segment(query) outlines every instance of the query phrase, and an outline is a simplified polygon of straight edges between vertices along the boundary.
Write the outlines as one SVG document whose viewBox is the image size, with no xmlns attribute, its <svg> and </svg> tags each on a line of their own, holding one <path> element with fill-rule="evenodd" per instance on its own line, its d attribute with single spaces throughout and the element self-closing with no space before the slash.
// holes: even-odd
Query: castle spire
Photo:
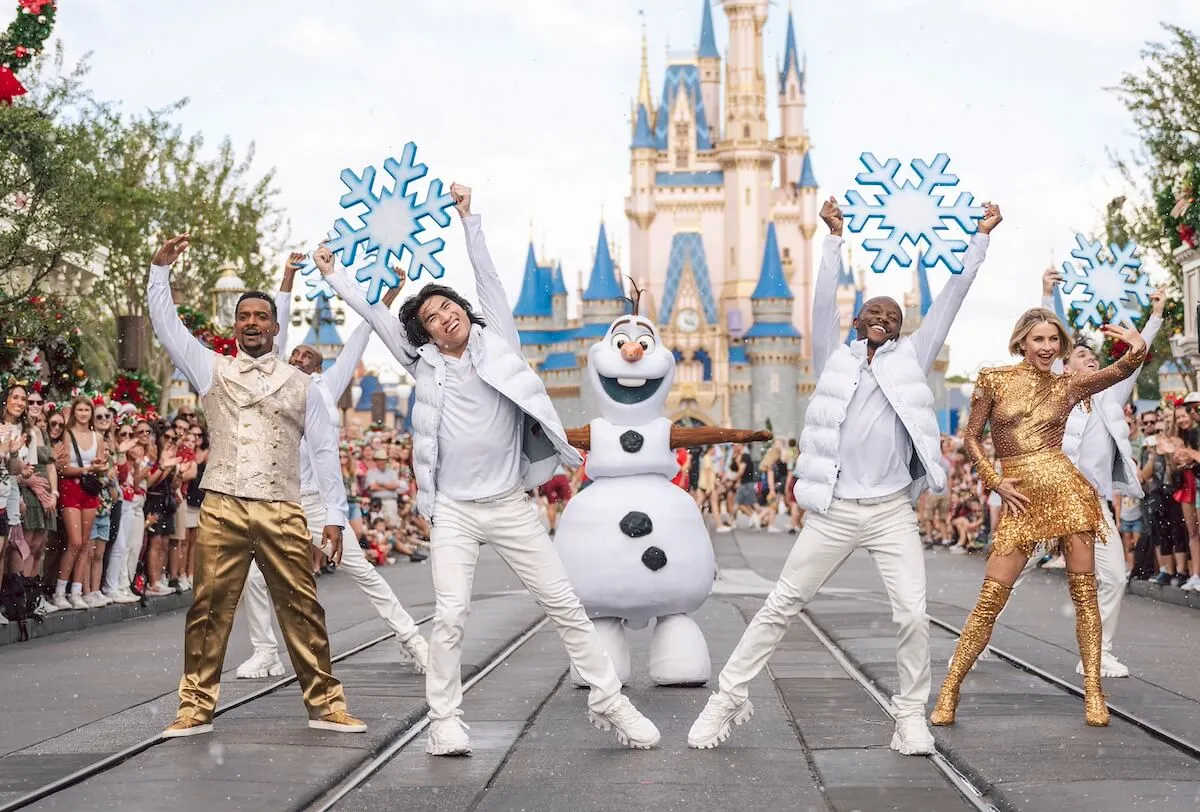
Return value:
<svg viewBox="0 0 1200 812">
<path fill-rule="evenodd" d="M 534 318 L 551 315 L 552 305 L 549 285 L 544 284 L 537 262 L 534 243 L 531 238 L 528 248 L 521 289 L 513 311 L 513 316 Z"/>
<path fill-rule="evenodd" d="M 716 47 L 711 6 L 710 0 L 702 0 L 702 19 L 699 45 L 697 51 L 697 58 L 719 58 L 720 54 Z"/>
<path fill-rule="evenodd" d="M 648 114 L 653 111 L 653 103 L 651 93 L 648 62 L 648 48 L 644 12 L 638 11 L 642 18 L 641 58 L 637 105 L 645 108 Z"/>
<path fill-rule="evenodd" d="M 593 265 L 587 288 L 583 293 L 581 298 L 586 301 L 597 300 L 613 300 L 622 298 L 624 293 L 616 277 L 615 267 L 610 250 L 605 225 L 601 222 Z"/>
<path fill-rule="evenodd" d="M 798 188 L 803 189 L 817 189 L 818 186 L 812 166 L 811 157 L 811 150 L 805 152 L 802 163 L 801 173 L 797 183 Z"/>
<path fill-rule="evenodd" d="M 772 220 L 768 225 L 759 280 L 756 287 L 751 295 L 751 300 L 764 299 L 792 299 L 793 295 L 783 273 L 778 244 L 775 224 Z"/>
<path fill-rule="evenodd" d="M 779 86 L 781 90 L 785 87 L 790 74 L 794 72 L 799 81 L 800 92 L 804 91 L 804 74 L 800 64 L 799 52 L 796 43 L 794 20 L 794 15 L 789 4 L 783 63 L 779 73 Z"/>
</svg>

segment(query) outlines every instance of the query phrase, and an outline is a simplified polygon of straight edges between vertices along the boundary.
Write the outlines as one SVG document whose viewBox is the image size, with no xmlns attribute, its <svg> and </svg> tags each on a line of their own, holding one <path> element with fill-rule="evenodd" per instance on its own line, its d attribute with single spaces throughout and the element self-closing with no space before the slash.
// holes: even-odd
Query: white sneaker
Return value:
<svg viewBox="0 0 1200 812">
<path fill-rule="evenodd" d="M 1058 555 L 1044 565 L 1043 564 L 1043 569 L 1058 570 L 1066 568 L 1065 557 Z"/>
<path fill-rule="evenodd" d="M 467 731 L 469 727 L 456 715 L 449 718 L 432 721 L 426 747 L 427 754 L 437 756 L 462 756 L 471 754 L 471 746 Z"/>
<path fill-rule="evenodd" d="M 119 604 L 127 604 L 138 603 L 141 599 L 126 587 L 124 587 L 114 592 L 111 598 L 112 602 Z"/>
<path fill-rule="evenodd" d="M 400 645 L 403 651 L 412 659 L 417 673 L 422 674 L 426 673 L 428 667 L 429 653 L 429 649 L 427 641 L 419 634 L 414 634 L 413 637 L 406 641 L 400 641 Z"/>
<path fill-rule="evenodd" d="M 175 590 L 160 582 L 147 590 L 146 594 L 150 596 L 166 596 L 175 594 Z"/>
<path fill-rule="evenodd" d="M 58 610 L 70 610 L 75 608 L 64 593 L 56 593 L 53 598 L 52 605 Z"/>
<path fill-rule="evenodd" d="M 618 742 L 633 749 L 651 749 L 659 743 L 661 736 L 655 725 L 637 710 L 626 696 L 621 695 L 603 712 L 589 711 L 588 718 L 594 726 L 603 731 L 613 729 Z"/>
<path fill-rule="evenodd" d="M 236 669 L 236 679 L 261 679 L 269 677 L 278 677 L 284 675 L 284 668 L 277 652 L 273 651 L 256 650 L 253 654 Z"/>
<path fill-rule="evenodd" d="M 98 590 L 97 592 L 93 593 L 93 599 L 98 603 L 100 607 L 109 606 L 113 601 Z"/>
<path fill-rule="evenodd" d="M 0 627 L 8 625 L 10 622 L 8 618 L 4 614 L 2 610 L 0 610 Z"/>
<path fill-rule="evenodd" d="M 935 752 L 935 742 L 922 715 L 897 718 L 894 735 L 890 743 L 890 748 L 904 755 L 929 755 Z"/>
<path fill-rule="evenodd" d="M 48 600 L 43 596 L 39 596 L 37 607 L 35 611 L 37 614 L 44 615 L 51 614 L 60 610 L 59 606 Z"/>
<path fill-rule="evenodd" d="M 965 554 L 969 551 L 967 549 L 961 546 L 956 545 L 949 549 L 949 553 L 951 554 L 960 555 Z"/>
<path fill-rule="evenodd" d="M 1125 678 L 1130 676 L 1129 668 L 1118 660 L 1115 656 L 1108 652 L 1102 652 L 1101 663 L 1101 677 L 1106 678 Z M 1082 660 L 1077 663 L 1076 673 L 1080 675 L 1084 674 Z"/>
<path fill-rule="evenodd" d="M 729 533 L 733 531 L 733 526 L 725 524 L 717 525 L 716 532 L 722 534 Z"/>
<path fill-rule="evenodd" d="M 688 746 L 697 749 L 715 748 L 729 738 L 733 725 L 741 725 L 750 719 L 754 712 L 753 706 L 749 699 L 739 702 L 717 691 L 711 695 L 701 713 L 693 724 L 688 735 Z"/>
<path fill-rule="evenodd" d="M 1200 592 L 1200 575 L 1193 575 L 1183 584 L 1182 584 L 1180 588 L 1187 591 L 1195 591 Z"/>
<path fill-rule="evenodd" d="M 180 576 L 177 580 L 181 593 L 185 593 L 192 590 L 192 578 L 185 576 Z"/>
<path fill-rule="evenodd" d="M 85 610 L 93 608 L 84 598 L 81 593 L 72 593 L 68 599 L 70 608 L 77 610 Z"/>
</svg>

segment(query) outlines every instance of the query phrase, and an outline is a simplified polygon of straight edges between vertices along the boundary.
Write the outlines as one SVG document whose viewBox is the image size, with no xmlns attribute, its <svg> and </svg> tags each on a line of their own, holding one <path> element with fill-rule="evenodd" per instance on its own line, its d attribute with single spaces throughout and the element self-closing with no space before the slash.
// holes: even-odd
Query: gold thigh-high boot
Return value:
<svg viewBox="0 0 1200 812">
<path fill-rule="evenodd" d="M 932 725 L 948 725 L 953 724 L 959 699 L 959 690 L 963 680 L 989 642 L 995 620 L 1004 607 L 1012 591 L 1012 587 L 985 576 L 977 603 L 966 621 L 930 719 Z"/>
<path fill-rule="evenodd" d="M 1070 594 L 1075 607 L 1077 639 L 1084 671 L 1085 705 L 1085 718 L 1088 725 L 1105 726 L 1109 725 L 1109 715 L 1101 685 L 1101 675 L 1102 629 L 1097 597 L 1097 582 L 1093 572 L 1082 573 L 1068 572 L 1067 576 Z"/>
</svg>

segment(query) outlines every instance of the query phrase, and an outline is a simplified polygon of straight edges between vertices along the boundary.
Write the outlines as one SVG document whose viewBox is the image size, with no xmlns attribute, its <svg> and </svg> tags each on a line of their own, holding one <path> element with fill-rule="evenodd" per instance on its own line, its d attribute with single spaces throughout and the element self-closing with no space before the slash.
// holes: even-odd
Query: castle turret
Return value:
<svg viewBox="0 0 1200 812">
<path fill-rule="evenodd" d="M 720 110 L 720 79 L 721 59 L 716 45 L 712 13 L 710 0 L 702 0 L 702 16 L 699 43 L 696 54 L 700 76 L 701 92 L 710 125 L 713 129 L 714 140 L 719 140 L 722 132 Z"/>
<path fill-rule="evenodd" d="M 627 307 L 624 290 L 617 277 L 616 267 L 611 254 L 604 223 L 602 222 L 599 230 L 597 246 L 588 283 L 581 296 L 582 321 L 586 325 L 603 324 L 606 330 L 611 321 L 626 311 Z"/>
<path fill-rule="evenodd" d="M 808 148 L 808 140 L 804 122 L 805 102 L 805 78 L 796 41 L 793 15 L 789 7 L 783 60 L 778 79 L 778 101 L 780 117 L 780 136 L 777 142 L 781 151 L 780 170 L 780 186 L 786 187 L 788 183 L 796 183 L 802 174 L 801 165 L 805 158 Z"/>
<path fill-rule="evenodd" d="M 751 308 L 755 322 L 742 338 L 750 367 L 752 426 L 762 426 L 769 419 L 779 433 L 799 437 L 800 423 L 798 381 L 802 338 L 792 322 L 793 295 L 783 272 L 774 222 L 768 225 L 758 282 L 751 296 Z"/>
<path fill-rule="evenodd" d="M 519 329 L 525 330 L 538 329 L 549 329 L 553 315 L 552 287 L 550 269 L 539 266 L 532 241 L 528 249 L 521 289 L 513 311 Z"/>
<path fill-rule="evenodd" d="M 310 328 L 305 336 L 303 343 L 317 350 L 324 357 L 323 368 L 328 369 L 334 362 L 344 346 L 341 338 L 336 328 L 337 320 L 326 297 L 316 297 L 312 314 L 308 318 Z"/>
<path fill-rule="evenodd" d="M 557 330 L 566 328 L 568 323 L 567 302 L 568 294 L 560 261 L 554 267 L 551 273 L 551 297 L 552 305 L 551 328 Z"/>
<path fill-rule="evenodd" d="M 799 230 L 805 246 L 811 246 L 816 230 L 818 219 L 819 186 L 812 166 L 812 151 L 805 136 L 805 151 L 801 162 L 800 173 L 795 186 L 800 208 Z M 814 278 L 812 250 L 799 251 L 799 259 L 792 266 L 791 282 L 798 295 L 793 306 L 793 320 L 805 335 L 810 335 L 812 327 L 811 321 L 812 315 L 811 304 L 813 296 L 812 285 Z M 811 347 L 806 344 L 804 348 L 805 358 L 811 357 Z"/>
</svg>

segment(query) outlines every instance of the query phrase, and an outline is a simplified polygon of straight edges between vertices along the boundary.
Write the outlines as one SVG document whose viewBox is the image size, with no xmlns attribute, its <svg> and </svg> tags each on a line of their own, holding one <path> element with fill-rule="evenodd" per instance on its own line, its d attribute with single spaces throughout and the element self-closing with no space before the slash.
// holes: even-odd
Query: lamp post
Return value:
<svg viewBox="0 0 1200 812">
<path fill-rule="evenodd" d="M 229 328 L 233 326 L 236 314 L 237 301 L 247 290 L 245 283 L 238 275 L 236 270 L 232 267 L 227 267 L 221 271 L 221 276 L 215 284 L 212 293 L 214 319 L 221 328 Z"/>
</svg>

